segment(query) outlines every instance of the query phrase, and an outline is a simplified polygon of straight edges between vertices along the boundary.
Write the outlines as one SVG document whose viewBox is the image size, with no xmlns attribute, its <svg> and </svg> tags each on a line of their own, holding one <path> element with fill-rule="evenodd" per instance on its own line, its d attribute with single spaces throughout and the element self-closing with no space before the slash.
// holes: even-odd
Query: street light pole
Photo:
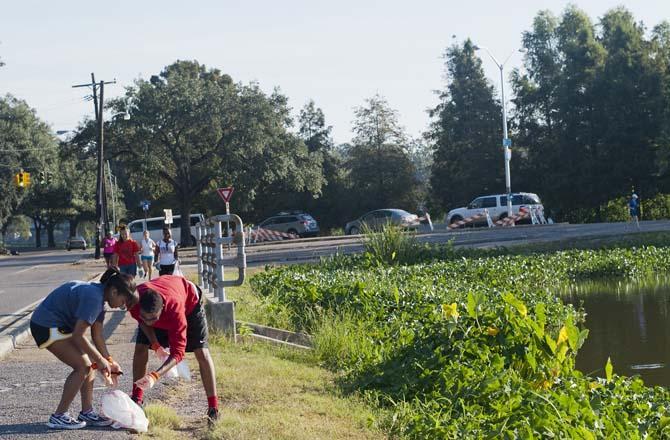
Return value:
<svg viewBox="0 0 670 440">
<path fill-rule="evenodd" d="M 508 136 L 505 95 L 504 92 L 504 66 L 514 52 L 511 53 L 503 63 L 499 63 L 490 51 L 486 47 L 474 45 L 474 49 L 477 50 L 484 49 L 499 69 L 500 71 L 501 95 L 503 138 L 502 144 L 504 156 L 505 174 L 505 179 L 507 199 L 507 214 L 510 218 L 513 214 L 512 209 L 511 179 L 510 172 L 511 150 L 511 141 Z"/>
</svg>

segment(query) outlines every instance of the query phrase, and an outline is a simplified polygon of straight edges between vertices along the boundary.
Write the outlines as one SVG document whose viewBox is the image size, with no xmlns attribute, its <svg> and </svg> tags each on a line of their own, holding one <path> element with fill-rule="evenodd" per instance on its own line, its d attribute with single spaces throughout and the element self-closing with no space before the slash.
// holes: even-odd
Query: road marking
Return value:
<svg viewBox="0 0 670 440">
<path fill-rule="evenodd" d="M 16 272 L 13 273 L 15 274 L 19 274 L 39 267 L 39 265 L 34 265 L 36 266 L 33 266 L 20 270 Z"/>
</svg>

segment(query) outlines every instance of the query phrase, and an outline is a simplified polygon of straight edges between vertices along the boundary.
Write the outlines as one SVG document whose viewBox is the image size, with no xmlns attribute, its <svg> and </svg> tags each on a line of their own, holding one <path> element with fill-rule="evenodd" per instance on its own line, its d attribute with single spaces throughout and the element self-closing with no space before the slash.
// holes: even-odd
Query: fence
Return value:
<svg viewBox="0 0 670 440">
<path fill-rule="evenodd" d="M 223 236 L 225 225 L 229 222 L 235 223 L 235 231 L 244 231 L 244 226 L 240 217 L 234 214 L 214 216 L 198 223 L 196 227 L 198 274 L 199 285 L 203 290 L 211 293 L 221 302 L 226 301 L 225 292 L 225 287 L 238 286 L 244 282 L 246 271 L 246 259 L 244 233 L 241 232 L 232 236 Z M 225 281 L 224 276 L 223 245 L 237 246 L 237 254 L 234 263 L 238 270 L 238 275 L 237 279 Z"/>
</svg>

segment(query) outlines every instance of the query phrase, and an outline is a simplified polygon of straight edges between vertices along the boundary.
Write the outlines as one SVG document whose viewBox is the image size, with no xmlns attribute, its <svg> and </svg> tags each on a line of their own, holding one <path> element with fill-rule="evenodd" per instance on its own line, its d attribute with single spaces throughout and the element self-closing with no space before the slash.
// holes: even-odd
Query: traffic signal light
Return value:
<svg viewBox="0 0 670 440">
<path fill-rule="evenodd" d="M 31 184 L 30 173 L 29 173 L 22 170 L 15 175 L 15 183 L 17 187 L 24 188 L 28 187 Z"/>
<path fill-rule="evenodd" d="M 48 182 L 48 177 L 47 172 L 43 171 L 40 171 L 39 174 L 39 183 L 42 185 L 46 185 Z"/>
</svg>

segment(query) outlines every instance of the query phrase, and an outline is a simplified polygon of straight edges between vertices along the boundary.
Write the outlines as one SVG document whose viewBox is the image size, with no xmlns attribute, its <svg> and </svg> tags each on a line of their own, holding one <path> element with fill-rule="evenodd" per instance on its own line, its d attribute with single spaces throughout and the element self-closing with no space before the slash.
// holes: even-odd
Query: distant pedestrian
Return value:
<svg viewBox="0 0 670 440">
<path fill-rule="evenodd" d="M 159 275 L 172 275 L 175 269 L 175 266 L 178 261 L 178 245 L 171 237 L 171 232 L 170 228 L 166 227 L 163 230 L 163 239 L 158 242 L 157 253 L 157 259 L 159 266 Z"/>
<path fill-rule="evenodd" d="M 640 202 L 639 198 L 637 194 L 633 193 L 628 203 L 630 217 L 631 221 L 635 221 L 637 228 L 640 229 L 639 221 L 640 215 Z"/>
<path fill-rule="evenodd" d="M 105 301 L 112 308 L 126 307 L 131 308 L 139 301 L 135 284 L 131 276 L 122 274 L 115 268 L 109 268 L 102 276 L 99 282 L 70 281 L 53 290 L 34 311 L 30 323 L 30 330 L 38 347 L 46 349 L 72 369 L 65 382 L 61 399 L 54 413 L 50 416 L 47 426 L 53 429 L 79 429 L 87 426 L 108 426 L 112 424 L 112 420 L 97 413 L 93 408 L 94 362 L 109 384 L 115 384 L 121 371 L 119 364 L 113 360 L 107 348 L 103 331 L 103 324 L 105 315 L 104 306 Z M 81 411 L 76 420 L 67 412 L 77 393 L 81 393 Z M 85 333 L 89 326 L 93 344 L 86 338 Z M 27 393 L 25 397 L 28 402 L 39 397 Z"/>
<path fill-rule="evenodd" d="M 138 243 L 129 237 L 127 228 L 125 226 L 120 228 L 119 235 L 119 239 L 115 245 L 114 250 L 114 258 L 113 265 L 119 268 L 120 272 L 132 275 L 133 277 L 137 276 L 137 268 L 141 265 L 139 256 L 141 249 Z"/>
<path fill-rule="evenodd" d="M 193 352 L 197 360 L 203 385 L 207 398 L 208 409 L 207 416 L 210 422 L 214 422 L 218 417 L 218 402 L 214 364 L 208 349 L 208 328 L 200 289 L 191 282 L 182 277 L 166 275 L 138 286 L 139 303 L 128 310 L 139 323 L 133 360 L 133 382 L 132 399 L 142 406 L 145 391 L 153 387 L 160 378 L 183 359 L 185 352 Z M 147 367 L 149 348 L 168 358 L 157 370 L 147 373 Z M 169 346 L 169 356 L 166 350 Z"/>
<path fill-rule="evenodd" d="M 145 230 L 143 234 L 143 238 L 140 244 L 141 246 L 141 259 L 142 267 L 144 271 L 144 277 L 148 277 L 149 281 L 151 279 L 153 268 L 153 264 L 154 256 L 156 252 L 156 243 L 150 238 L 150 234 L 148 230 Z"/>
<path fill-rule="evenodd" d="M 116 237 L 113 237 L 111 232 L 107 232 L 106 236 L 102 242 L 103 250 L 103 254 L 107 268 L 109 268 L 112 266 L 114 253 L 114 247 L 117 241 Z"/>
</svg>

